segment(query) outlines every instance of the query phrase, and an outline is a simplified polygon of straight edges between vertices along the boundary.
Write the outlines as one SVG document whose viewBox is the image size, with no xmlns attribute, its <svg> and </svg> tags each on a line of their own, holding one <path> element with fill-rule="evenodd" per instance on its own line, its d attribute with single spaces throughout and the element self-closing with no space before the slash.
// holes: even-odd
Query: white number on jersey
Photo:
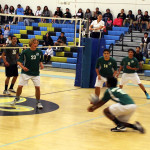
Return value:
<svg viewBox="0 0 150 150">
<path fill-rule="evenodd" d="M 12 54 L 15 55 L 16 55 L 16 50 L 13 50 Z"/>
<path fill-rule="evenodd" d="M 104 64 L 104 68 L 108 68 L 108 65 L 106 64 Z"/>
<path fill-rule="evenodd" d="M 128 62 L 129 67 L 130 66 L 130 62 Z"/>
<path fill-rule="evenodd" d="M 126 94 L 123 90 L 117 87 L 118 88 L 114 88 L 111 90 L 112 92 L 117 91 L 117 92 L 122 94 Z"/>
<path fill-rule="evenodd" d="M 31 60 L 35 60 L 36 59 L 36 55 L 31 55 Z"/>
</svg>

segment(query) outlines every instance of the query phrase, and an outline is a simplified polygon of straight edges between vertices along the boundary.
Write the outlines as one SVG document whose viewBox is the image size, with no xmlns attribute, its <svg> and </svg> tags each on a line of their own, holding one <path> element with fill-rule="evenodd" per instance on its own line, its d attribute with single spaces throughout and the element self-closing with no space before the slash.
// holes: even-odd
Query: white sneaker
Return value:
<svg viewBox="0 0 150 150">
<path fill-rule="evenodd" d="M 3 94 L 8 95 L 10 95 L 10 92 L 6 90 L 5 91 L 4 89 Z"/>
<path fill-rule="evenodd" d="M 43 109 L 43 107 L 41 103 L 39 101 L 37 104 L 37 108 L 39 109 Z"/>
<path fill-rule="evenodd" d="M 19 102 L 19 99 L 15 98 L 14 101 L 13 100 L 10 104 L 13 108 L 18 100 Z"/>
<path fill-rule="evenodd" d="M 9 89 L 10 92 L 15 93 L 17 92 L 13 89 Z"/>
</svg>

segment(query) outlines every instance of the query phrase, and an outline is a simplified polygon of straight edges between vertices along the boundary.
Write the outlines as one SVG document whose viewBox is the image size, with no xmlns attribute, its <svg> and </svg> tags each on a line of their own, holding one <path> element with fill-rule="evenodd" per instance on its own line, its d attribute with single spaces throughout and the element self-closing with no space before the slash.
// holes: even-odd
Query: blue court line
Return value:
<svg viewBox="0 0 150 150">
<path fill-rule="evenodd" d="M 91 119 L 76 123 L 70 125 L 60 128 L 50 131 L 40 134 L 30 137 L 16 141 L 1 145 L 0 144 L 0 148 L 3 147 L 7 146 L 21 142 L 35 138 L 45 135 L 47 135 L 47 134 L 59 131 L 65 129 L 76 126 L 82 124 L 95 120 L 101 118 L 106 117 L 104 116 L 98 116 L 100 117 L 96 117 Z M 138 107 L 146 106 L 146 105 L 150 104 L 150 103 L 146 103 L 144 104 L 138 105 Z"/>
</svg>

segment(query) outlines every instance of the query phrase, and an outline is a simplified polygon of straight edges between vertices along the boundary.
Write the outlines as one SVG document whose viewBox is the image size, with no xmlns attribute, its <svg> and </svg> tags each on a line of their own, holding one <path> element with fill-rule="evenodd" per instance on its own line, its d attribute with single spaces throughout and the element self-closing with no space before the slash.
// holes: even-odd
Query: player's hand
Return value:
<svg viewBox="0 0 150 150">
<path fill-rule="evenodd" d="M 117 79 L 119 75 L 119 74 L 118 72 L 115 76 Z"/>
<path fill-rule="evenodd" d="M 40 64 L 40 68 L 43 69 L 44 69 L 44 68 L 43 64 Z"/>
<path fill-rule="evenodd" d="M 21 68 L 26 72 L 30 70 L 29 69 L 25 67 Z"/>
<path fill-rule="evenodd" d="M 95 106 L 92 106 L 88 107 L 87 111 L 88 109 L 88 112 L 93 112 L 95 110 L 94 107 Z"/>
<path fill-rule="evenodd" d="M 131 70 L 132 68 L 131 67 L 127 65 L 126 68 Z"/>
<path fill-rule="evenodd" d="M 5 65 L 7 68 L 9 65 L 9 64 L 6 60 Z"/>
<path fill-rule="evenodd" d="M 101 80 L 101 76 L 99 74 L 98 76 L 98 80 Z"/>
</svg>

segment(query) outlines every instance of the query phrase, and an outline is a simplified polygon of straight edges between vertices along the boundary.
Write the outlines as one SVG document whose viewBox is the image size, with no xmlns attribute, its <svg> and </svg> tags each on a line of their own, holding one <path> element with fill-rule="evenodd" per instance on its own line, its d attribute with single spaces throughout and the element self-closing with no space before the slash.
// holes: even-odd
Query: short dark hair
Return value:
<svg viewBox="0 0 150 150">
<path fill-rule="evenodd" d="M 146 33 L 145 31 L 144 35 L 147 34 L 148 35 L 147 31 Z"/>
<path fill-rule="evenodd" d="M 12 37 L 11 35 L 11 39 L 13 39 L 13 37 L 17 37 L 13 35 Z"/>
<path fill-rule="evenodd" d="M 64 34 L 66 33 L 62 32 L 60 33 Z"/>
<path fill-rule="evenodd" d="M 130 48 L 129 50 L 128 48 L 128 52 L 133 51 L 131 52 L 135 53 L 134 49 Z"/>
<path fill-rule="evenodd" d="M 110 87 L 116 87 L 118 82 L 117 79 L 118 78 L 112 77 L 107 77 L 107 86 Z"/>
<path fill-rule="evenodd" d="M 110 50 L 108 49 L 104 49 L 103 53 L 107 51 L 108 52 L 110 53 Z"/>
<path fill-rule="evenodd" d="M 141 49 L 140 46 L 135 47 Z"/>
</svg>

